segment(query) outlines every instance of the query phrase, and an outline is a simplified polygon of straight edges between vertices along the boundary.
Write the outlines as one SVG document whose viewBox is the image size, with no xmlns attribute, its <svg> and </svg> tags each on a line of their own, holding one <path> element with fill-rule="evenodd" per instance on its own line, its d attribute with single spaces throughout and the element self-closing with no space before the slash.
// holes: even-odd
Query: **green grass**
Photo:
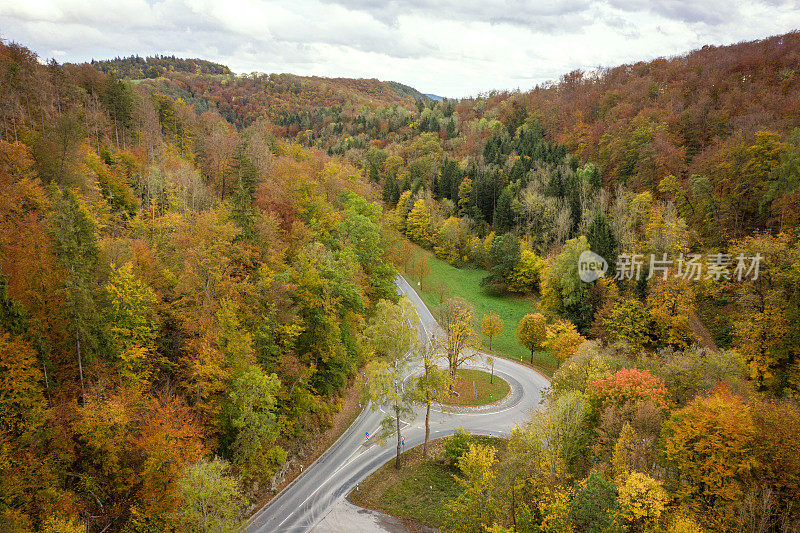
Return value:
<svg viewBox="0 0 800 533">
<path fill-rule="evenodd" d="M 459 396 L 452 396 L 446 403 L 452 405 L 482 405 L 495 402 L 503 398 L 508 394 L 510 387 L 508 383 L 495 374 L 493 378 L 490 373 L 478 370 L 470 369 L 459 369 L 457 373 L 454 388 L 459 394 Z M 477 393 L 476 397 L 473 396 L 476 391 Z"/>
<path fill-rule="evenodd" d="M 492 352 L 496 355 L 525 363 L 530 362 L 530 351 L 518 344 L 516 336 L 516 327 L 522 317 L 528 313 L 537 312 L 539 308 L 537 300 L 531 297 L 511 296 L 488 294 L 479 283 L 487 274 L 486 270 L 469 267 L 456 268 L 447 263 L 436 258 L 434 254 L 415 246 L 415 252 L 427 255 L 431 273 L 421 281 L 421 287 L 417 285 L 418 279 L 407 275 L 406 278 L 416 290 L 434 315 L 441 302 L 441 296 L 464 298 L 475 307 L 474 328 L 481 342 L 481 349 L 488 351 L 489 339 L 480 333 L 480 327 L 483 316 L 493 313 L 498 314 L 504 324 L 504 331 L 492 341 Z M 533 366 L 550 376 L 558 366 L 558 361 L 547 350 L 534 353 Z"/>
<path fill-rule="evenodd" d="M 400 470 L 395 469 L 393 458 L 365 480 L 359 484 L 359 490 L 350 492 L 350 500 L 358 506 L 379 510 L 398 517 L 415 520 L 439 528 L 443 527 L 447 514 L 446 503 L 459 495 L 459 488 L 453 476 L 459 473 L 458 469 L 437 459 L 443 455 L 444 438 L 430 442 L 430 459 L 422 460 L 422 446 L 415 447 L 402 455 L 402 465 Z M 470 441 L 476 444 L 491 445 L 498 449 L 498 457 L 505 451 L 506 443 L 502 439 L 473 435 Z"/>
</svg>

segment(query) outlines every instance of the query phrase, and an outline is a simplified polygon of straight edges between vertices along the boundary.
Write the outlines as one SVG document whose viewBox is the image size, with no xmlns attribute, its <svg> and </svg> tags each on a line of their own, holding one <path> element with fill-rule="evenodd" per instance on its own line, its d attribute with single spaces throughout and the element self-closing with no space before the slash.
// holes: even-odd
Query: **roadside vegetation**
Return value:
<svg viewBox="0 0 800 533">
<path fill-rule="evenodd" d="M 493 437 L 466 434 L 456 442 L 452 442 L 449 451 L 446 445 L 448 439 L 438 439 L 429 443 L 429 458 L 423 458 L 421 445 L 407 451 L 402 455 L 403 469 L 397 470 L 389 462 L 359 484 L 358 490 L 351 491 L 349 498 L 356 505 L 381 511 L 399 517 L 409 519 L 438 528 L 445 528 L 448 519 L 447 502 L 456 499 L 460 492 L 456 478 L 460 472 L 457 465 L 457 459 L 468 448 L 469 444 L 495 447 L 502 454 L 506 445 L 503 440 Z"/>
</svg>

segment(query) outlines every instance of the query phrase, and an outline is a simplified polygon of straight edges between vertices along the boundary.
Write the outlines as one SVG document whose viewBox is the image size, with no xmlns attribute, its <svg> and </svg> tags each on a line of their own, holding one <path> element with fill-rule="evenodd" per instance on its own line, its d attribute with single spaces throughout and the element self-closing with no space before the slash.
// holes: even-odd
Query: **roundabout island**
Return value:
<svg viewBox="0 0 800 533">
<path fill-rule="evenodd" d="M 453 386 L 453 391 L 448 400 L 441 402 L 447 406 L 472 406 L 492 404 L 503 400 L 508 394 L 511 388 L 508 382 L 498 375 L 474 368 L 465 368 L 457 370 Z"/>
</svg>

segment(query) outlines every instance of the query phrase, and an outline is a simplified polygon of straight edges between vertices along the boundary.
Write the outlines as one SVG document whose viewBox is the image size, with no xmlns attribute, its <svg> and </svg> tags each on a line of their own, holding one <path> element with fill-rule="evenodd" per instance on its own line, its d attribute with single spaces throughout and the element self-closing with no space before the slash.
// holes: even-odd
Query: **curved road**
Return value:
<svg viewBox="0 0 800 533">
<path fill-rule="evenodd" d="M 299 476 L 253 516 L 246 524 L 248 533 L 306 532 L 310 530 L 342 496 L 348 494 L 357 484 L 395 456 L 397 443 L 390 438 L 383 446 L 364 436 L 377 434 L 384 413 L 366 408 L 340 438 Z M 549 386 L 547 379 L 529 367 L 501 358 L 495 358 L 495 372 L 512 385 L 506 398 L 488 406 L 452 409 L 431 409 L 431 439 L 450 436 L 459 425 L 471 433 L 506 437 L 516 425 L 522 424 L 539 405 L 543 390 Z M 400 292 L 408 297 L 415 306 L 420 318 L 420 335 L 424 343 L 434 334 L 441 339 L 443 333 L 430 311 L 406 280 L 399 275 L 396 282 Z M 418 408 L 413 420 L 403 421 L 401 429 L 408 450 L 424 442 L 424 408 Z M 486 369 L 482 354 L 475 354 L 471 367 Z"/>
</svg>

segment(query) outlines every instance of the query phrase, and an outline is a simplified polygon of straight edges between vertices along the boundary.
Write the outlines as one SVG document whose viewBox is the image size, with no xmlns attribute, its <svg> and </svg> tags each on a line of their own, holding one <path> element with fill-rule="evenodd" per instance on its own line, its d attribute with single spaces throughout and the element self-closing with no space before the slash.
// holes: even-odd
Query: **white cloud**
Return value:
<svg viewBox="0 0 800 533">
<path fill-rule="evenodd" d="M 526 89 L 577 68 L 586 69 L 683 53 L 706 44 L 726 44 L 796 30 L 800 16 L 798 0 L 709 1 L 683 0 L 603 0 L 528 0 L 522 3 L 505 0 L 447 0 L 435 3 L 422 0 L 390 0 L 381 6 L 370 0 L 296 0 L 291 3 L 256 0 L 116 0 L 112 9 L 105 0 L 0 0 L 0 36 L 27 45 L 44 57 L 54 56 L 60 61 L 79 61 L 134 54 L 145 55 L 159 53 L 208 59 L 228 65 L 236 72 L 290 72 L 307 75 L 370 77 L 400 81 L 426 92 L 458 97 L 494 89 Z"/>
</svg>

